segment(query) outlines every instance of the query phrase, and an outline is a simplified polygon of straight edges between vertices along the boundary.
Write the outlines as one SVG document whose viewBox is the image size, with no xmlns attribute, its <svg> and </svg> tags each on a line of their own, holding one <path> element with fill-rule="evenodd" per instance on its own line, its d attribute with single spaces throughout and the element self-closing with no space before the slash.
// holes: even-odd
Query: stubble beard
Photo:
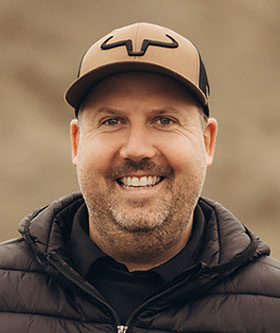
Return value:
<svg viewBox="0 0 280 333">
<path fill-rule="evenodd" d="M 96 243 L 104 252 L 121 261 L 126 261 L 143 263 L 150 258 L 156 257 L 176 244 L 184 232 L 189 221 L 201 192 L 205 177 L 206 170 L 202 162 L 201 165 L 194 170 L 186 172 L 180 184 L 176 183 L 173 170 L 171 169 L 166 170 L 167 177 L 165 178 L 160 196 L 154 199 L 124 200 L 118 197 L 115 181 L 113 176 L 116 172 L 110 172 L 106 180 L 107 185 L 105 189 L 101 190 L 97 181 L 98 177 L 78 170 L 80 186 L 89 212 L 89 222 L 93 231 L 92 238 Z M 84 175 L 87 175 L 85 180 Z"/>
</svg>

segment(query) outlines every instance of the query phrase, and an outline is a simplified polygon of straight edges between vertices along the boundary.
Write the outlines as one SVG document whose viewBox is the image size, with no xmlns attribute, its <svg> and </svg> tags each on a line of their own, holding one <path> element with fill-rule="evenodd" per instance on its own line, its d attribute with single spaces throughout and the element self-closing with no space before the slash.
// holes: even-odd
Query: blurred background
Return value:
<svg viewBox="0 0 280 333">
<path fill-rule="evenodd" d="M 211 113 L 220 122 L 215 162 L 209 171 L 204 191 L 204 195 L 219 201 L 228 208 L 246 225 L 272 246 L 272 255 L 280 260 L 280 227 L 279 223 L 280 175 L 280 156 L 279 152 L 280 132 L 279 92 L 280 88 L 279 62 L 280 56 L 280 2 L 276 0 L 145 0 L 138 1 L 132 0 L 50 0 L 46 1 L 30 0 L 0 0 L 0 86 L 1 107 L 0 136 L 1 153 L 0 174 L 0 198 L 1 202 L 0 241 L 18 236 L 17 227 L 21 219 L 36 208 L 47 204 L 56 198 L 78 189 L 74 168 L 71 163 L 69 133 L 69 123 L 73 116 L 72 110 L 64 103 L 63 92 L 76 75 L 80 57 L 93 42 L 117 27 L 138 21 L 147 21 L 167 26 L 191 39 L 201 51 L 210 78 L 211 92 Z"/>
</svg>

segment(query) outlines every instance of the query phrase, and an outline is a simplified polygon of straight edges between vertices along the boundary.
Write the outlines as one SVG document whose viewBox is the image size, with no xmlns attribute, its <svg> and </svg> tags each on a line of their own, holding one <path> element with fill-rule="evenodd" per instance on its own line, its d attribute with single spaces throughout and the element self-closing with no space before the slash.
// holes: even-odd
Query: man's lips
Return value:
<svg viewBox="0 0 280 333">
<path fill-rule="evenodd" d="M 174 170 L 168 165 L 159 165 L 148 159 L 144 159 L 136 162 L 132 160 L 127 160 L 122 164 L 109 171 L 106 178 L 110 181 L 114 180 L 120 186 L 125 189 L 146 189 L 150 188 L 155 187 L 159 184 L 166 178 L 173 179 L 174 177 Z"/>
<path fill-rule="evenodd" d="M 125 188 L 129 189 L 134 188 L 143 188 L 152 187 L 156 185 L 162 181 L 165 177 L 161 176 L 156 176 L 148 175 L 146 176 L 126 176 L 118 178 L 115 180 L 119 183 L 118 184 Z"/>
</svg>

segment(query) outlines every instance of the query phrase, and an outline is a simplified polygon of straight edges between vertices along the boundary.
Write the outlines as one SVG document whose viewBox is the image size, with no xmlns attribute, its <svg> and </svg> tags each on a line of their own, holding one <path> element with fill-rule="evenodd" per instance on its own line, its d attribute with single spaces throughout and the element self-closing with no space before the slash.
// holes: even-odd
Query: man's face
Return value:
<svg viewBox="0 0 280 333">
<path fill-rule="evenodd" d="M 160 234 L 169 233 L 172 238 L 175 233 L 182 233 L 192 214 L 203 185 L 207 167 L 212 161 L 216 128 L 216 123 L 212 118 L 203 129 L 198 108 L 183 86 L 169 78 L 151 73 L 124 73 L 109 77 L 95 86 L 84 105 L 80 121 L 73 120 L 71 125 L 72 133 L 72 148 L 73 162 L 77 167 L 78 180 L 89 211 L 91 223 L 102 233 L 105 228 L 131 233 L 147 233 L 156 231 Z"/>
</svg>

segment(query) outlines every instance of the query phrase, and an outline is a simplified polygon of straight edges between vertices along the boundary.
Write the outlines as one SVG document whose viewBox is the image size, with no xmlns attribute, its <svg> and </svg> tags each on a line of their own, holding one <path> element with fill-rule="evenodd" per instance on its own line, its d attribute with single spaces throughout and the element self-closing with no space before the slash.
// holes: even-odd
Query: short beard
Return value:
<svg viewBox="0 0 280 333">
<path fill-rule="evenodd" d="M 114 224 L 116 225 L 126 232 L 132 233 L 145 232 L 145 233 L 155 231 L 155 229 L 159 229 L 164 228 L 165 225 L 171 222 L 172 217 L 173 213 L 172 194 L 169 190 L 170 186 L 166 186 L 165 190 L 167 193 L 165 197 L 161 201 L 157 209 L 153 209 L 149 199 L 130 200 L 125 206 L 129 205 L 130 209 L 120 209 L 120 201 L 112 199 L 107 205 L 107 211 L 110 215 L 110 217 Z"/>
<path fill-rule="evenodd" d="M 157 207 L 153 208 L 149 203 L 149 199 L 133 200 L 123 203 L 115 194 L 115 179 L 136 170 L 133 169 L 133 165 L 126 165 L 110 172 L 107 176 L 107 188 L 102 194 L 98 190 L 98 186 L 93 175 L 84 179 L 80 177 L 81 188 L 89 211 L 89 216 L 90 222 L 93 232 L 92 238 L 101 249 L 109 255 L 122 262 L 146 262 L 160 255 L 176 244 L 184 232 L 191 217 L 202 188 L 205 176 L 205 168 L 202 167 L 195 170 L 197 172 L 189 172 L 183 182 L 184 183 L 174 185 L 174 173 L 172 169 L 168 168 L 163 169 L 155 165 L 151 162 L 147 161 L 141 165 L 134 166 L 137 170 L 152 171 L 156 174 L 164 175 L 165 177 L 162 190 L 164 194 L 157 203 Z M 93 187 L 97 190 L 92 191 Z"/>
</svg>

